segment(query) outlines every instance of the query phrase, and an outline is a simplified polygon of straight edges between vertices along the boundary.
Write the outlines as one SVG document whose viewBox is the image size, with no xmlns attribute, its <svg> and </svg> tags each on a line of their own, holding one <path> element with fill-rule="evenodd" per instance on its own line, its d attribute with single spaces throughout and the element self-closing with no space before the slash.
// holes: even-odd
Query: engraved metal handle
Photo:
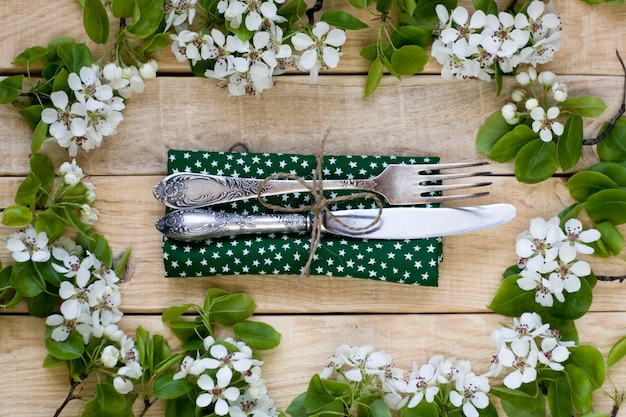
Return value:
<svg viewBox="0 0 626 417">
<path fill-rule="evenodd" d="M 170 213 L 156 222 L 156 228 L 168 237 L 178 240 L 190 241 L 199 240 L 235 235 L 265 233 L 305 232 L 311 230 L 312 224 L 311 216 L 300 214 L 279 214 L 247 215 L 219 212 L 207 209 L 181 209 Z"/>
<path fill-rule="evenodd" d="M 259 186 L 263 180 L 259 179 L 251 179 L 192 173 L 177 173 L 168 176 L 157 183 L 153 190 L 155 197 L 165 205 L 172 208 L 197 208 L 247 199 L 258 196 Z M 270 180 L 266 184 L 260 194 L 266 196 L 309 191 L 304 185 L 295 180 Z M 360 179 L 358 180 L 324 180 L 324 189 L 329 190 L 349 189 L 368 190 L 372 191 L 375 184 L 372 180 Z"/>
</svg>

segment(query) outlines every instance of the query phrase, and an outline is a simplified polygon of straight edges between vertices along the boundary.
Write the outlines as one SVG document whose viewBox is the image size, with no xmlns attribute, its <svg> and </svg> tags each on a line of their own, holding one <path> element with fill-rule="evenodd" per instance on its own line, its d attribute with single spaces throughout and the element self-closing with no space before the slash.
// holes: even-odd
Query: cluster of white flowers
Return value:
<svg viewBox="0 0 626 417">
<path fill-rule="evenodd" d="M 284 0 L 269 0 L 265 1 L 249 0 L 219 0 L 218 5 L 218 12 L 223 15 L 230 28 L 237 29 L 243 25 L 252 35 L 250 39 L 243 40 L 236 34 L 223 32 L 217 29 L 197 31 L 190 30 L 186 22 L 192 23 L 195 12 L 194 2 L 184 2 L 187 7 L 185 12 L 181 9 L 174 19 L 176 34 L 172 34 L 172 51 L 179 61 L 189 60 L 193 66 L 200 61 L 213 61 L 213 67 L 205 71 L 204 75 L 209 78 L 220 80 L 222 85 L 227 87 L 230 95 L 235 96 L 260 94 L 274 85 L 273 76 L 283 73 L 290 67 L 296 67 L 301 70 L 310 72 L 311 82 L 316 81 L 319 70 L 325 67 L 333 68 L 337 66 L 341 55 L 340 48 L 345 42 L 345 31 L 338 29 L 331 29 L 326 22 L 319 22 L 312 28 L 305 28 L 306 32 L 298 32 L 289 38 L 293 46 L 283 42 L 283 29 L 278 25 L 287 21 L 279 14 L 277 4 L 281 4 Z M 180 4 L 184 1 L 169 0 L 173 4 Z"/>
<path fill-rule="evenodd" d="M 564 131 L 564 125 L 557 120 L 561 112 L 557 104 L 566 100 L 568 96 L 568 90 L 566 85 L 558 81 L 557 76 L 548 70 L 537 74 L 535 68 L 531 67 L 525 72 L 520 72 L 515 78 L 521 87 L 514 89 L 511 94 L 512 101 L 502 106 L 501 113 L 506 122 L 512 125 L 516 125 L 530 117 L 533 131 L 537 133 L 544 142 L 551 142 L 554 136 L 561 136 Z M 537 95 L 535 88 L 535 80 L 539 83 L 540 90 L 543 97 Z"/>
<path fill-rule="evenodd" d="M 581 221 L 575 218 L 567 221 L 564 226 L 565 231 L 561 230 L 559 217 L 554 217 L 547 221 L 541 218 L 535 218 L 531 220 L 530 229 L 519 234 L 516 242 L 516 252 L 519 258 L 518 265 L 522 269 L 521 276 L 517 281 L 519 287 L 527 291 L 535 291 L 535 301 L 545 307 L 553 306 L 555 297 L 560 303 L 565 300 L 564 292 L 569 293 L 577 292 L 581 287 L 580 277 L 588 276 L 591 272 L 590 264 L 581 260 L 576 260 L 577 253 L 590 254 L 595 250 L 586 244 L 600 239 L 600 233 L 595 229 L 584 230 Z"/>
<path fill-rule="evenodd" d="M 489 81 L 496 70 L 496 64 L 503 73 L 510 73 L 521 64 L 529 64 L 534 66 L 550 61 L 561 46 L 559 41 L 561 24 L 558 16 L 551 12 L 547 13 L 543 1 L 535 0 L 530 3 L 525 11 L 514 15 L 502 11 L 498 15 L 486 14 L 479 10 L 473 13 L 471 17 L 465 7 L 459 6 L 449 13 L 446 7 L 440 4 L 435 7 L 440 22 L 435 32 L 436 38 L 432 46 L 432 56 L 443 66 L 442 75 L 446 80 L 455 77 L 461 79 L 471 78 Z"/>
<path fill-rule="evenodd" d="M 203 340 L 204 352 L 197 352 L 196 358 L 188 356 L 183 359 L 180 369 L 174 376 L 175 380 L 183 378 L 193 378 L 202 391 L 196 399 L 196 405 L 201 408 L 212 407 L 215 414 L 219 416 L 229 415 L 233 417 L 261 416 L 266 417 L 278 416 L 278 412 L 267 390 L 266 384 L 261 374 L 262 361 L 254 358 L 251 348 L 241 341 L 230 338 L 226 338 L 223 342 L 217 341 L 209 335 Z"/>
<path fill-rule="evenodd" d="M 390 409 L 398 410 L 405 406 L 415 408 L 422 400 L 433 403 L 438 393 L 448 393 L 448 398 L 443 400 L 461 409 L 465 417 L 478 417 L 480 409 L 486 408 L 489 404 L 487 393 L 490 389 L 488 375 L 476 375 L 472 370 L 469 361 L 452 358 L 447 359 L 440 355 L 433 356 L 425 365 L 419 366 L 415 363 L 409 377 L 404 379 L 404 371 L 392 365 L 391 356 L 383 351 L 376 351 L 373 346 L 367 345 L 358 347 L 342 345 L 330 359 L 319 377 L 325 379 L 336 378 L 336 380 L 359 386 L 359 390 L 366 395 L 377 392 L 383 392 L 385 402 Z"/>
<path fill-rule="evenodd" d="M 570 354 L 569 348 L 575 346 L 574 342 L 561 340 L 560 332 L 550 328 L 550 324 L 544 324 L 539 314 L 527 312 L 515 319 L 512 327 L 504 326 L 492 333 L 492 338 L 498 350 L 492 361 L 492 367 L 488 375 L 495 377 L 506 370 L 510 371 L 503 380 L 505 386 L 512 389 L 517 389 L 524 383 L 529 383 L 536 380 L 538 367 L 545 367 L 559 372 L 564 369 L 562 363 L 568 359 Z"/>
<path fill-rule="evenodd" d="M 143 370 L 139 360 L 139 353 L 132 338 L 128 337 L 124 332 L 115 326 L 111 326 L 111 330 L 107 334 L 108 339 L 115 343 L 107 345 L 102 349 L 101 360 L 102 366 L 106 368 L 117 368 L 117 373 L 113 380 L 113 385 L 116 391 L 122 394 L 126 394 L 132 391 L 134 387 L 133 381 L 138 379 L 143 375 Z"/>
<path fill-rule="evenodd" d="M 124 99 L 130 97 L 131 93 L 143 91 L 145 78 L 150 78 L 156 76 L 157 64 L 154 60 L 142 65 L 140 71 L 134 66 L 122 68 L 114 64 L 108 64 L 102 69 L 96 65 L 89 67 L 82 67 L 78 74 L 73 72 L 68 75 L 68 84 L 71 90 L 71 97 L 63 90 L 51 92 L 50 97 L 53 106 L 45 108 L 41 114 L 41 120 L 49 126 L 50 141 L 56 141 L 62 148 L 67 148 L 70 156 L 76 156 L 79 148 L 88 151 L 100 146 L 104 137 L 115 134 L 117 128 L 123 117 L 121 112 L 125 107 Z"/>
</svg>

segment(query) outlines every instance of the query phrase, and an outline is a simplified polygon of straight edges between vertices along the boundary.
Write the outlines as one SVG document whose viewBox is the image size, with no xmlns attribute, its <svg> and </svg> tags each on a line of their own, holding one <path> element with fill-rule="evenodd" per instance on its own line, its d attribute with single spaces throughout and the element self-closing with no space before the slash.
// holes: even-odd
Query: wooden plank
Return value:
<svg viewBox="0 0 626 417">
<path fill-rule="evenodd" d="M 199 301 L 208 287 L 218 287 L 233 291 L 243 291 L 251 294 L 258 302 L 260 312 L 300 313 L 311 312 L 484 312 L 499 285 L 501 275 L 507 267 L 516 262 L 514 244 L 515 235 L 528 228 L 530 219 L 539 216 L 546 218 L 552 217 L 570 204 L 571 200 L 561 178 L 554 178 L 542 184 L 531 186 L 520 184 L 510 177 L 493 177 L 492 195 L 465 204 L 511 203 L 517 207 L 518 213 L 516 220 L 496 228 L 444 238 L 444 260 L 441 266 L 440 288 L 413 287 L 405 285 L 347 278 L 335 278 L 312 276 L 303 280 L 296 289 L 296 275 L 263 276 L 230 276 L 194 279 L 164 278 L 160 235 L 154 227 L 154 222 L 163 215 L 163 207 L 152 197 L 151 188 L 160 177 L 98 177 L 93 179 L 98 191 L 97 203 L 101 216 L 96 229 L 105 235 L 117 253 L 129 246 L 133 247 L 132 274 L 123 287 L 124 307 L 127 312 L 155 313 L 170 305 L 183 304 L 191 298 Z M 599 311 L 622 310 L 621 294 L 618 283 L 601 283 L 595 291 L 593 309 Z M 615 275 L 623 273 L 623 260 L 590 258 L 595 274 Z M 1 203 L 8 205 L 19 182 L 17 179 L 1 179 L 0 184 L 0 196 L 7 198 Z M 2 253 L 2 262 L 7 264 L 11 261 L 7 253 Z M 5 236 L 10 232 L 7 228 L 0 228 L 0 235 Z"/>
<path fill-rule="evenodd" d="M 229 97 L 211 81 L 206 79 L 160 77 L 150 82 L 143 94 L 132 96 L 117 135 L 104 138 L 103 146 L 89 153 L 80 152 L 77 159 L 80 166 L 91 175 L 128 175 L 165 174 L 167 149 L 228 150 L 234 143 L 243 142 L 253 152 L 278 152 L 317 153 L 323 136 L 329 131 L 326 153 L 333 154 L 438 155 L 446 162 L 485 159 L 476 149 L 475 136 L 486 119 L 510 99 L 504 96 L 495 99 L 495 85 L 477 81 L 446 81 L 437 76 L 416 76 L 399 82 L 393 78 L 385 78 L 376 94 L 368 99 L 362 99 L 365 77 L 324 76 L 316 85 L 310 85 L 306 76 L 289 76 L 280 79 L 276 87 L 268 91 L 259 99 L 248 97 Z M 0 175 L 23 175 L 27 173 L 31 131 L 10 106 L 0 106 Z M 569 85 L 569 96 L 595 95 L 604 99 L 609 107 L 602 117 L 586 121 L 585 135 L 595 136 L 603 123 L 612 117 L 621 104 L 623 79 L 619 77 L 566 76 L 560 79 Z M 45 144 L 44 151 L 52 155 L 57 165 L 68 159 L 67 152 L 54 144 Z M 576 170 L 590 165 L 598 161 L 593 147 L 587 147 Z M 498 173 L 512 173 L 512 164 L 492 164 L 491 170 Z M 515 80 L 507 79 L 505 92 L 511 90 Z"/>
<path fill-rule="evenodd" d="M 276 349 L 263 353 L 263 375 L 268 385 L 269 392 L 279 409 L 285 410 L 292 399 L 305 389 L 313 374 L 322 370 L 328 357 L 342 344 L 359 345 L 372 344 L 376 349 L 384 350 L 394 358 L 394 364 L 410 372 L 413 362 L 423 364 L 434 354 L 469 360 L 477 373 L 486 371 L 495 349 L 489 335 L 503 323 L 511 324 L 511 320 L 495 315 L 450 315 L 438 314 L 430 315 L 395 315 L 260 316 L 256 318 L 274 326 L 282 335 L 281 344 Z M 68 387 L 66 370 L 62 367 L 44 369 L 40 366 L 46 354 L 43 344 L 43 320 L 24 316 L 0 316 L 0 375 L 7 383 L 0 385 L 0 397 L 11 400 L 0 411 L 0 416 L 31 415 L 51 415 L 65 397 Z M 613 343 L 623 336 L 623 325 L 626 313 L 591 313 L 578 322 L 581 344 L 592 344 L 606 355 Z M 153 333 L 165 335 L 171 342 L 173 337 L 157 316 L 127 316 L 122 321 L 123 326 L 130 334 L 139 324 Z M 625 364 L 617 364 L 611 375 L 614 385 L 621 390 L 626 384 Z M 613 405 L 603 393 L 597 393 L 595 411 L 608 413 Z M 160 400 L 147 415 L 154 416 L 163 415 L 164 405 Z M 73 402 L 64 415 L 74 414 L 79 402 Z M 608 383 L 605 388 L 610 394 L 614 390 Z M 89 393 L 89 382 L 83 394 Z M 37 401 L 31 401 L 36 391 Z M 172 345 L 175 350 L 178 345 L 173 341 Z"/>
<path fill-rule="evenodd" d="M 615 51 L 626 51 L 626 41 L 623 35 L 622 23 L 626 17 L 626 8 L 604 5 L 592 6 L 580 1 L 562 0 L 554 0 L 554 7 L 561 17 L 563 28 L 562 32 L 563 48 L 557 53 L 560 58 L 545 67 L 559 73 L 569 74 L 622 75 L 622 70 L 615 56 Z M 37 45 L 47 45 L 52 38 L 59 36 L 71 36 L 80 42 L 86 42 L 91 46 L 82 26 L 82 9 L 70 0 L 59 0 L 52 2 L 41 0 L 32 1 L 17 8 L 11 0 L 0 0 L 0 26 L 6 28 L 20 28 L 20 30 L 4 30 L 0 35 L 0 73 L 14 73 L 22 70 L 10 65 L 16 55 L 29 47 Z M 323 10 L 339 8 L 349 11 L 370 25 L 369 29 L 348 33 L 348 39 L 343 49 L 344 55 L 338 68 L 327 73 L 366 73 L 369 63 L 358 55 L 362 47 L 375 41 L 378 27 L 376 21 L 368 10 L 357 10 L 349 6 L 347 0 L 326 0 Z M 167 49 L 157 54 L 161 72 L 190 73 L 188 63 L 177 62 L 170 50 Z M 439 73 L 440 67 L 432 58 L 425 69 L 425 73 Z M 93 48 L 97 58 L 104 53 L 105 48 L 100 46 Z M 471 0 L 460 0 L 459 3 L 472 11 Z M 502 7 L 507 2 L 500 0 L 496 2 Z"/>
</svg>

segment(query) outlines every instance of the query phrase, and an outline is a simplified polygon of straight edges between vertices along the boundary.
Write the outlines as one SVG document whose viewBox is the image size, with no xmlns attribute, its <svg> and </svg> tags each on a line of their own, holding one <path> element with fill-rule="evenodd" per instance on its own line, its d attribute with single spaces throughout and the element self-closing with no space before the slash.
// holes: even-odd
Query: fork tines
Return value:
<svg viewBox="0 0 626 417">
<path fill-rule="evenodd" d="M 463 162 L 457 163 L 435 164 L 431 166 L 428 170 L 421 171 L 420 175 L 421 179 L 420 188 L 422 198 L 433 203 L 466 199 L 486 196 L 490 194 L 489 191 L 461 194 L 440 195 L 439 193 L 455 190 L 483 187 L 491 185 L 492 181 L 485 181 L 470 183 L 436 184 L 427 184 L 431 182 L 440 182 L 449 180 L 491 175 L 490 171 L 465 172 L 443 173 L 431 173 L 434 171 L 463 168 L 488 165 L 490 161 L 480 161 L 478 162 Z"/>
</svg>

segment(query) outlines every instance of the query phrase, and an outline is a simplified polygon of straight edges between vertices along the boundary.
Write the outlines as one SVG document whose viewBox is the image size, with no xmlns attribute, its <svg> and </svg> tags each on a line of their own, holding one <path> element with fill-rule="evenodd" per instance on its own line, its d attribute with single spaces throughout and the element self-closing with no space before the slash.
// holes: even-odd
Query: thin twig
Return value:
<svg viewBox="0 0 626 417">
<path fill-rule="evenodd" d="M 596 278 L 600 281 L 610 282 L 611 281 L 620 281 L 620 283 L 624 282 L 626 279 L 626 275 L 622 275 L 620 276 L 597 276 Z"/>
<path fill-rule="evenodd" d="M 155 404 L 158 399 L 158 397 L 156 397 L 152 400 L 144 399 L 144 408 L 140 414 L 139 413 L 139 417 L 144 417 L 148 411 L 151 407 L 151 406 Z"/>
<path fill-rule="evenodd" d="M 70 387 L 68 394 L 65 399 L 61 405 L 56 411 L 53 417 L 58 417 L 69 403 L 71 401 L 77 398 L 74 394 L 75 390 L 80 384 L 82 382 L 72 381 L 71 380 Z"/>
<path fill-rule="evenodd" d="M 626 67 L 618 51 L 615 52 L 621 65 L 623 69 L 624 75 L 624 79 L 623 96 L 621 105 L 618 111 L 596 138 L 586 139 L 583 140 L 583 145 L 594 145 L 600 142 L 606 138 L 610 132 L 614 129 L 617 122 L 622 116 L 626 111 Z"/>
<path fill-rule="evenodd" d="M 314 14 L 318 11 L 322 9 L 324 0 L 316 0 L 315 4 L 310 8 L 306 10 L 306 16 L 307 16 L 309 20 L 309 24 L 313 25 L 314 23 Z"/>
</svg>

